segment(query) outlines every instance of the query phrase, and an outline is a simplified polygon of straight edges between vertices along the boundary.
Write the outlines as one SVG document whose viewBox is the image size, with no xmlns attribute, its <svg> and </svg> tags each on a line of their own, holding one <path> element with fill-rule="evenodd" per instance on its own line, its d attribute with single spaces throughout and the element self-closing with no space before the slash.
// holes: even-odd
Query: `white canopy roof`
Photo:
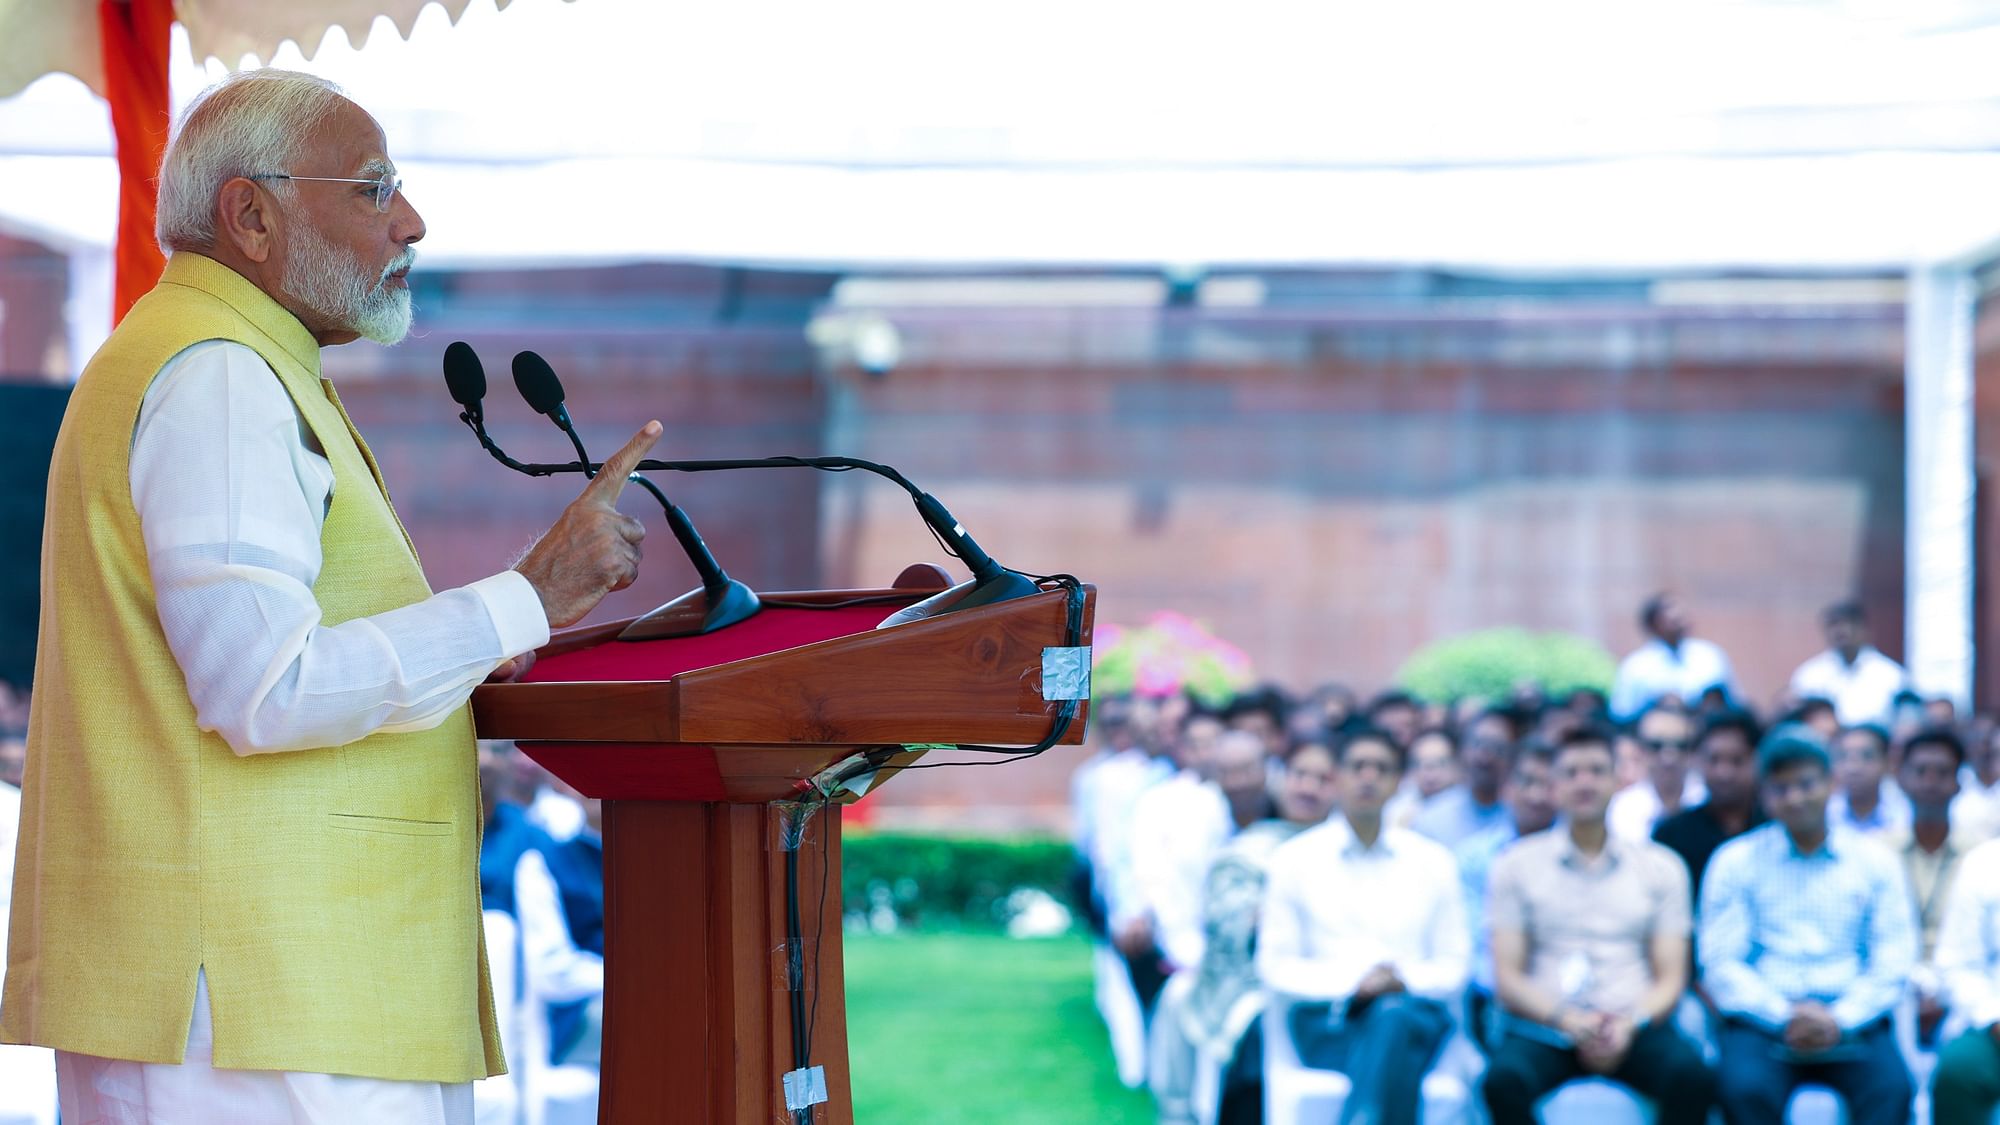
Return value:
<svg viewBox="0 0 2000 1125">
<path fill-rule="evenodd" d="M 308 63 L 290 46 L 273 61 L 332 77 L 382 120 L 414 201 L 430 220 L 429 261 L 522 264 L 694 259 L 825 265 L 1434 265 L 1476 270 L 1583 273 L 1739 269 L 1882 271 L 1987 252 L 2000 219 L 2000 4 L 1979 0 L 1717 3 L 1694 0 L 1529 0 L 1507 5 L 1419 0 L 1394 5 L 1025 3 L 999 9 L 876 0 L 833 5 L 663 5 L 637 0 L 516 0 L 504 14 L 477 0 L 454 28 L 442 8 L 426 8 L 406 43 L 381 25 L 360 52 L 334 31 Z M 109 240 L 116 188 L 105 109 L 78 81 L 54 75 L 0 108 L 0 228 L 78 247 Z M 195 66 L 176 51 L 179 102 L 222 71 Z"/>
</svg>

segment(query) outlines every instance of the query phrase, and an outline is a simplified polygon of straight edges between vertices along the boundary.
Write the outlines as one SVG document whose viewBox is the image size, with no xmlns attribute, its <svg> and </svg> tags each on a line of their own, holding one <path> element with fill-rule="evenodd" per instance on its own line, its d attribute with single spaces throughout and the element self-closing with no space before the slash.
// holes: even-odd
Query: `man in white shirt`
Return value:
<svg viewBox="0 0 2000 1125">
<path fill-rule="evenodd" d="M 1661 592 L 1648 600 L 1641 609 L 1640 620 L 1648 639 L 1621 662 L 1616 674 L 1610 703 L 1613 716 L 1618 722 L 1631 722 L 1650 705 L 1663 698 L 1672 697 L 1690 708 L 1710 689 L 1719 689 L 1727 699 L 1734 696 L 1733 675 L 1728 657 L 1716 644 L 1690 636 L 1692 623 L 1677 598 Z"/>
<path fill-rule="evenodd" d="M 1470 944 L 1452 856 L 1442 845 L 1409 831 L 1383 825 L 1382 810 L 1400 780 L 1404 754 L 1388 735 L 1370 727 L 1345 732 L 1336 746 L 1340 814 L 1280 846 L 1271 858 L 1256 963 L 1267 989 L 1307 1001 L 1294 1007 L 1288 1020 L 1302 1060 L 1309 1066 L 1342 1071 L 1352 1082 L 1341 1120 L 1406 1125 L 1418 1121 L 1421 1079 L 1434 1064 L 1453 1025 L 1449 1008 L 1468 981 Z"/>
<path fill-rule="evenodd" d="M 1797 699 L 1824 698 L 1833 703 L 1839 723 L 1845 726 L 1872 724 L 1888 729 L 1892 724 L 1895 697 L 1911 684 L 1906 670 L 1870 644 L 1865 611 L 1858 601 L 1848 600 L 1829 607 L 1822 613 L 1822 625 L 1829 648 L 1801 664 L 1790 680 L 1790 693 Z"/>
<path fill-rule="evenodd" d="M 1959 774 L 1960 792 L 1954 802 L 1952 816 L 1955 823 L 1977 827 L 1989 835 L 2000 835 L 2000 725 L 1981 724 L 1965 744 L 1967 759 Z"/>
<path fill-rule="evenodd" d="M 1206 852 L 1227 819 L 1225 801 L 1206 779 L 1210 756 L 1224 728 L 1214 715 L 1197 713 L 1188 715 L 1176 731 L 1164 735 L 1163 752 L 1155 756 L 1144 750 L 1130 751 L 1100 768 L 1098 782 L 1099 815 L 1095 833 L 1099 854 L 1096 875 L 1103 899 L 1111 942 L 1125 961 L 1142 1010 L 1149 1015 L 1169 973 L 1154 905 L 1163 897 L 1174 898 L 1181 883 L 1162 873 L 1184 868 L 1188 851 Z M 1177 817 L 1188 817 L 1186 838 L 1177 834 Z"/>
<path fill-rule="evenodd" d="M 1121 897 L 1120 913 L 1111 919 L 1113 932 L 1124 934 L 1138 927 L 1151 936 L 1164 960 L 1164 973 L 1190 967 L 1201 961 L 1203 943 L 1201 889 L 1208 868 L 1239 827 L 1232 798 L 1259 798 L 1263 807 L 1249 821 L 1263 819 L 1270 806 L 1265 790 L 1265 745 L 1260 735 L 1244 730 L 1230 730 L 1211 741 L 1182 739 L 1182 772 L 1141 794 L 1131 819 L 1133 891 Z"/>
<path fill-rule="evenodd" d="M 332 577 L 329 515 L 387 499 L 336 498 L 326 449 L 263 354 L 234 338 L 197 341 L 154 372 L 101 371 L 120 395 L 131 377 L 150 378 L 129 441 L 129 508 L 142 566 L 87 556 L 56 560 L 57 572 L 117 569 L 107 581 L 144 584 L 171 656 L 178 662 L 200 731 L 170 732 L 175 745 L 204 738 L 205 770 L 238 769 L 225 755 L 260 755 L 278 801 L 289 755 L 339 755 L 343 769 L 374 770 L 354 744 L 379 733 L 431 731 L 458 714 L 475 687 L 545 642 L 551 628 L 572 624 L 636 576 L 643 525 L 612 507 L 627 474 L 657 439 L 659 423 L 649 422 L 510 571 L 380 613 L 327 624 L 317 592 Z M 411 327 L 406 275 L 426 227 L 401 190 L 379 125 L 325 82 L 307 75 L 260 70 L 229 77 L 191 104 L 167 150 L 160 179 L 160 233 L 180 276 L 259 298 L 316 370 L 318 349 L 366 337 L 393 344 Z M 193 1019 L 172 1046 L 181 1063 L 58 1051 L 64 1119 L 80 1122 L 469 1122 L 470 1084 L 215 1066 L 258 1001 L 278 1005 L 283 996 L 231 981 L 247 1005 L 209 1004 L 209 981 L 189 965 Z M 130 813 L 107 797 L 88 823 L 39 823 L 39 861 L 98 847 L 108 831 L 131 832 Z M 117 1021 L 136 1018 L 121 995 L 55 995 L 16 950 L 8 994 L 53 1008 L 105 1007 Z M 274 920 L 255 916 L 202 918 L 205 941 L 253 942 Z M 62 891 L 27 868 L 25 847 L 15 910 L 43 916 Z M 321 927 L 361 893 L 353 873 L 325 873 Z M 30 752 L 115 765 L 115 745 L 38 745 L 31 730 Z M 468 736 L 458 767 L 467 793 L 476 787 L 474 749 Z M 455 959 L 464 978 L 484 977 L 473 941 Z M 228 858 L 203 857 L 205 879 L 232 880 Z M 30 766 L 29 802 L 55 771 Z M 61 651 L 39 655 L 44 668 L 73 658 Z M 116 331 L 102 354 L 124 354 Z M 50 525 L 68 519 L 54 499 Z"/>
</svg>

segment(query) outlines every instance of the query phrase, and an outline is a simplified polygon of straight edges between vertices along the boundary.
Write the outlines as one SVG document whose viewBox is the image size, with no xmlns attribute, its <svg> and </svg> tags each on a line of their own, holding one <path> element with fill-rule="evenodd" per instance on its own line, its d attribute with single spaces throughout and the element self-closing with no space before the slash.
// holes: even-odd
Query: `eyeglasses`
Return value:
<svg viewBox="0 0 2000 1125">
<path fill-rule="evenodd" d="M 277 179 L 296 181 L 331 182 L 374 185 L 374 200 L 378 212 L 386 213 L 396 193 L 400 191 L 403 181 L 390 173 L 385 173 L 378 179 L 299 176 L 285 173 L 252 174 L 244 178 L 256 180 Z"/>
</svg>

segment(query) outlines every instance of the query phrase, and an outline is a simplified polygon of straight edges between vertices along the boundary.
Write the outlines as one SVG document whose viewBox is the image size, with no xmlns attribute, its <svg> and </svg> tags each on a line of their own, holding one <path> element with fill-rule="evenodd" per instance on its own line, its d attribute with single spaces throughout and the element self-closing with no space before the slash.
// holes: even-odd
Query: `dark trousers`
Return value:
<svg viewBox="0 0 2000 1125">
<path fill-rule="evenodd" d="M 1716 1080 L 1697 1049 L 1669 1023 L 1654 1023 L 1636 1034 L 1623 1062 L 1606 1076 L 1653 1100 L 1658 1105 L 1658 1125 L 1703 1125 L 1716 1097 Z M 1482 1095 L 1494 1125 L 1535 1125 L 1535 1103 L 1566 1082 L 1587 1075 L 1574 1050 L 1510 1031 L 1493 1053 L 1482 1084 Z"/>
<path fill-rule="evenodd" d="M 1262 1077 L 1263 1056 L 1261 1021 L 1251 1021 L 1223 1077 L 1217 1125 L 1262 1125 L 1265 1119 Z"/>
<path fill-rule="evenodd" d="M 1781 1035 L 1739 1022 L 1727 1022 L 1719 1032 L 1718 1100 L 1728 1125 L 1766 1125 L 1782 1121 L 1790 1097 L 1799 1084 L 1814 1083 L 1832 1087 L 1845 1101 L 1852 1125 L 1906 1125 L 1910 1121 L 1913 1079 L 1896 1045 L 1887 1019 L 1848 1036 L 1822 1059 L 1795 1056 L 1785 1048 Z"/>
<path fill-rule="evenodd" d="M 1933 1120 L 1938 1125 L 1988 1125 L 2000 1103 L 2000 1047 L 1986 1028 L 1966 1031 L 1943 1048 L 1932 1081 Z"/>
<path fill-rule="evenodd" d="M 1149 1027 L 1160 994 L 1169 977 L 1162 964 L 1164 955 L 1155 944 L 1148 946 L 1142 954 L 1136 957 L 1120 953 L 1126 966 L 1145 1021 Z"/>
<path fill-rule="evenodd" d="M 1340 1119 L 1343 1124 L 1361 1119 L 1379 1125 L 1414 1125 L 1421 1119 L 1421 1080 L 1436 1061 L 1453 1022 L 1443 1003 L 1393 992 L 1349 1008 L 1341 1018 L 1333 1018 L 1329 1004 L 1301 1004 L 1292 1010 L 1290 1023 L 1301 1062 L 1310 1067 L 1345 1073 L 1351 1085 Z"/>
</svg>

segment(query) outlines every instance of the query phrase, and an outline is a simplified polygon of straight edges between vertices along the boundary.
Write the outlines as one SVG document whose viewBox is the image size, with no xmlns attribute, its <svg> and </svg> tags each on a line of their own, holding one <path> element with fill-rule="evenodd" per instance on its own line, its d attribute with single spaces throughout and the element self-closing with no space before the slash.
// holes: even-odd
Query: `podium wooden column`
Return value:
<svg viewBox="0 0 2000 1125">
<path fill-rule="evenodd" d="M 789 1124 L 781 1077 L 794 1068 L 794 1028 L 788 992 L 784 826 L 812 806 L 798 850 L 797 881 L 810 1046 L 808 1065 L 824 1066 L 829 1100 L 814 1109 L 813 1121 L 845 1125 L 853 1120 L 847 1056 L 841 934 L 840 803 L 805 802 L 813 776 L 861 752 L 883 755 L 877 787 L 936 744 L 1034 745 L 1049 735 L 1061 703 L 1043 698 L 1043 649 L 1067 646 L 1068 593 L 1059 590 L 878 629 L 886 616 L 945 587 L 941 570 L 917 565 L 886 589 L 767 594 L 758 615 L 710 635 L 622 642 L 626 621 L 564 632 L 542 650 L 525 683 L 482 685 L 472 699 L 480 738 L 509 740 L 581 792 L 604 800 L 606 988 L 599 1121 L 610 1125 L 664 1122 Z M 1089 644 L 1095 591 L 1086 586 L 1081 640 Z M 1062 743 L 1081 743 L 1086 709 L 1080 708 Z"/>
</svg>

